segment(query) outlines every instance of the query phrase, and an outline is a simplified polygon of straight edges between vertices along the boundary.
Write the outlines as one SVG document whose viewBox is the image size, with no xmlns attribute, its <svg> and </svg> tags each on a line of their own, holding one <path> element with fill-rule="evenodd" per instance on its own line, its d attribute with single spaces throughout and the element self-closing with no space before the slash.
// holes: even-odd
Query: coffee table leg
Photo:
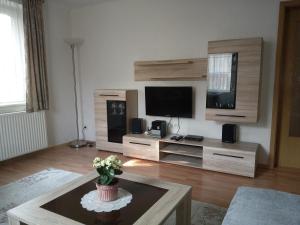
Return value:
<svg viewBox="0 0 300 225">
<path fill-rule="evenodd" d="M 20 222 L 17 220 L 11 217 L 8 217 L 8 219 L 9 225 L 20 225 Z"/>
<path fill-rule="evenodd" d="M 176 210 L 176 225 L 190 225 L 191 223 L 191 192 L 192 191 L 188 192 L 184 199 L 182 201 L 178 206 Z"/>
</svg>

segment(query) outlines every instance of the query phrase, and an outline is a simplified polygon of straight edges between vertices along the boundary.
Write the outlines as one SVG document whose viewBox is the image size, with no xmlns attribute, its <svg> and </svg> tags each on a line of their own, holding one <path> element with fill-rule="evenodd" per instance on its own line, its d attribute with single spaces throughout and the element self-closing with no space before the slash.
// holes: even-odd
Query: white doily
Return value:
<svg viewBox="0 0 300 225">
<path fill-rule="evenodd" d="M 111 212 L 111 211 L 120 209 L 124 207 L 130 203 L 132 199 L 132 194 L 125 190 L 121 188 L 118 188 L 118 197 L 116 200 L 108 202 L 100 201 L 98 197 L 98 193 L 97 190 L 92 191 L 84 195 L 81 199 L 81 206 L 89 211 L 102 212 Z"/>
</svg>

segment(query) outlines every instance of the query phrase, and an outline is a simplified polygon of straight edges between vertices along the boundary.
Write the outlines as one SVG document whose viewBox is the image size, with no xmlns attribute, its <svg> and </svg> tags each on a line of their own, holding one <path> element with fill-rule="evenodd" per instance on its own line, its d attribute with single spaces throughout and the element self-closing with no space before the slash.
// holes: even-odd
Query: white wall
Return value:
<svg viewBox="0 0 300 225">
<path fill-rule="evenodd" d="M 80 51 L 80 71 L 81 75 L 84 121 L 88 128 L 87 133 L 87 139 L 95 140 L 93 93 L 96 88 L 134 88 L 139 90 L 139 117 L 145 117 L 144 90 L 144 85 L 184 85 L 193 86 L 196 94 L 195 103 L 195 119 L 181 119 L 181 134 L 198 134 L 207 137 L 221 138 L 221 123 L 205 120 L 205 103 L 206 81 L 164 82 L 134 82 L 133 64 L 135 60 L 207 57 L 207 41 L 214 40 L 254 37 L 263 37 L 265 41 L 261 101 L 261 118 L 259 123 L 254 125 L 241 125 L 240 130 L 240 140 L 260 143 L 263 148 L 259 155 L 259 163 L 266 163 L 268 158 L 270 135 L 272 99 L 274 72 L 274 64 L 279 0 L 158 0 L 112 0 L 71 11 L 72 36 L 83 38 L 85 42 Z M 148 121 L 154 120 L 154 117 L 147 117 Z M 175 120 L 172 129 L 177 129 Z"/>
<path fill-rule="evenodd" d="M 71 57 L 71 50 L 64 41 L 65 38 L 70 37 L 71 33 L 70 12 L 70 7 L 58 1 L 49 0 L 45 2 L 45 21 L 47 58 L 49 91 L 50 99 L 50 109 L 47 113 L 47 121 L 49 145 L 56 145 L 68 142 L 72 140 L 76 137 L 75 117 L 74 110 L 74 99 Z"/>
</svg>

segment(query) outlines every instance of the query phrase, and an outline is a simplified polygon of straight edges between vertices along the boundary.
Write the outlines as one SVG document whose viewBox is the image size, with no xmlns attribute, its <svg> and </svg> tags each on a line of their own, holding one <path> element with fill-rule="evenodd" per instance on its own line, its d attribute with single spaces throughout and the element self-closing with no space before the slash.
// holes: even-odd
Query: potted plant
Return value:
<svg viewBox="0 0 300 225">
<path fill-rule="evenodd" d="M 115 155 L 111 155 L 105 159 L 101 159 L 100 157 L 96 157 L 93 161 L 93 167 L 96 168 L 97 172 L 98 172 L 99 176 L 96 181 L 96 186 L 98 191 L 99 199 L 102 201 L 113 201 L 117 199 L 118 193 L 118 180 L 119 179 L 114 176 L 122 174 L 122 169 L 121 171 L 122 164 L 121 160 L 116 156 Z"/>
</svg>

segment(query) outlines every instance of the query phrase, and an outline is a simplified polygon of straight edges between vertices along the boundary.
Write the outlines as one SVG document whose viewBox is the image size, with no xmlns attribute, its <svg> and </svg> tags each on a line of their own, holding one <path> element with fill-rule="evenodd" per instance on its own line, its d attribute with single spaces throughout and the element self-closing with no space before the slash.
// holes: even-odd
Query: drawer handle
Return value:
<svg viewBox="0 0 300 225">
<path fill-rule="evenodd" d="M 235 158 L 244 159 L 244 157 L 240 156 L 229 155 L 225 154 L 217 153 L 213 153 L 213 155 L 221 156 Z"/>
<path fill-rule="evenodd" d="M 240 118 L 244 118 L 247 116 L 239 115 L 230 115 L 220 114 L 216 114 L 216 116 L 227 117 L 235 117 Z"/>
<path fill-rule="evenodd" d="M 109 97 L 117 97 L 120 95 L 114 94 L 101 94 L 98 96 Z"/>
<path fill-rule="evenodd" d="M 151 144 L 142 143 L 136 142 L 128 142 L 131 144 L 142 145 L 147 146 L 151 146 Z"/>
</svg>

